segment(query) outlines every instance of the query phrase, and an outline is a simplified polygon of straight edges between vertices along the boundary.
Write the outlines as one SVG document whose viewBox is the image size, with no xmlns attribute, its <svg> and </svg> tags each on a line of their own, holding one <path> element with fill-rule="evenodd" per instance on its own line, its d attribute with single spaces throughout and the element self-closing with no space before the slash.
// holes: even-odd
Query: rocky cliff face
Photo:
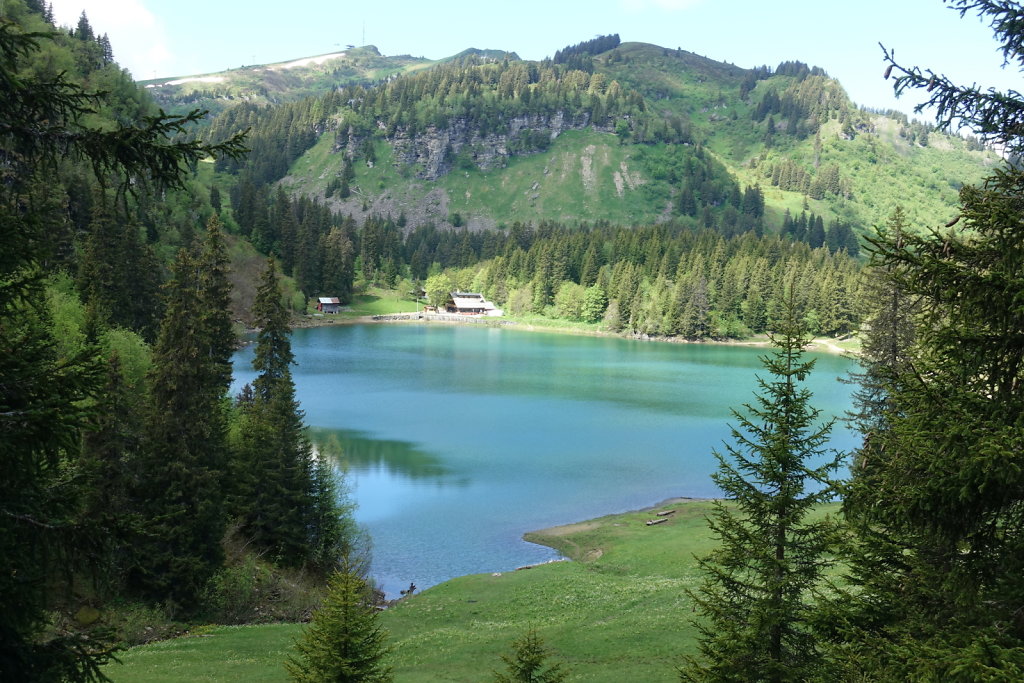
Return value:
<svg viewBox="0 0 1024 683">
<path fill-rule="evenodd" d="M 503 124 L 498 132 L 483 133 L 466 119 L 454 119 L 444 128 L 430 127 L 426 131 L 414 135 L 400 128 L 388 139 L 393 148 L 396 163 L 414 168 L 415 177 L 432 181 L 463 165 L 470 165 L 485 170 L 503 167 L 511 156 L 543 152 L 556 137 L 566 130 L 582 129 L 590 126 L 589 112 L 573 117 L 560 111 L 553 114 L 526 115 L 512 118 Z M 336 151 L 359 149 L 362 141 L 350 132 L 336 147 Z M 601 132 L 612 132 L 611 128 L 594 127 Z"/>
</svg>

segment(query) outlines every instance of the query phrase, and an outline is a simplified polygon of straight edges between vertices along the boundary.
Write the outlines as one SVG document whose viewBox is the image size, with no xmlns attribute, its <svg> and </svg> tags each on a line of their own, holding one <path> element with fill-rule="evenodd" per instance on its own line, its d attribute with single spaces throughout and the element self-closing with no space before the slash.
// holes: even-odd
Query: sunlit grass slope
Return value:
<svg viewBox="0 0 1024 683">
<path fill-rule="evenodd" d="M 673 681 L 675 665 L 683 654 L 693 650 L 692 610 L 685 590 L 698 582 L 693 557 L 711 548 L 704 518 L 708 502 L 689 501 L 656 509 L 677 508 L 667 523 L 649 527 L 644 524 L 654 511 L 633 512 L 528 535 L 528 539 L 552 545 L 579 561 L 554 563 L 495 575 L 476 575 L 455 579 L 410 598 L 381 615 L 395 648 L 393 660 L 397 681 L 482 681 L 502 665 L 500 657 L 511 641 L 533 626 L 572 673 L 570 680 L 620 682 L 626 680 Z M 286 681 L 282 663 L 301 625 L 274 625 L 245 627 L 216 627 L 192 636 L 132 649 L 122 655 L 123 665 L 110 665 L 106 671 L 116 681 Z"/>
</svg>

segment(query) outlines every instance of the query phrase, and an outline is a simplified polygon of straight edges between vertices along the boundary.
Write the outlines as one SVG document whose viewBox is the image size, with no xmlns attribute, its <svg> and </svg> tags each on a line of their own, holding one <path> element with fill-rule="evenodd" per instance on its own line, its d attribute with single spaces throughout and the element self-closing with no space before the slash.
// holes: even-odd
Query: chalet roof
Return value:
<svg viewBox="0 0 1024 683">
<path fill-rule="evenodd" d="M 318 303 L 323 304 L 340 304 L 340 297 L 318 297 Z"/>
<path fill-rule="evenodd" d="M 468 296 L 461 296 L 460 293 L 453 293 L 452 298 L 454 306 L 459 309 L 475 309 L 491 310 L 496 307 L 490 302 L 483 299 L 482 295 Z"/>
</svg>

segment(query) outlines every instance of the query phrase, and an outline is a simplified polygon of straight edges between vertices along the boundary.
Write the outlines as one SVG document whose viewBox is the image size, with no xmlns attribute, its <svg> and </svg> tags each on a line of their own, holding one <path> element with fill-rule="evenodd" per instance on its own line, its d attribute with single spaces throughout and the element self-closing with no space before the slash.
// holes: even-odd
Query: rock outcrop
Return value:
<svg viewBox="0 0 1024 683">
<path fill-rule="evenodd" d="M 486 170 L 503 167 L 512 156 L 543 152 L 556 137 L 566 130 L 584 129 L 590 126 L 590 114 L 585 112 L 573 117 L 559 111 L 552 114 L 522 115 L 508 119 L 494 132 L 481 132 L 480 127 L 463 118 L 452 119 L 444 128 L 431 126 L 423 132 L 412 134 L 406 129 L 399 128 L 388 139 L 393 149 L 395 163 L 413 168 L 415 176 L 426 180 L 435 180 L 463 164 Z M 358 150 L 363 141 L 350 130 L 340 137 L 334 151 Z M 613 132 L 610 128 L 596 128 L 602 132 Z"/>
</svg>

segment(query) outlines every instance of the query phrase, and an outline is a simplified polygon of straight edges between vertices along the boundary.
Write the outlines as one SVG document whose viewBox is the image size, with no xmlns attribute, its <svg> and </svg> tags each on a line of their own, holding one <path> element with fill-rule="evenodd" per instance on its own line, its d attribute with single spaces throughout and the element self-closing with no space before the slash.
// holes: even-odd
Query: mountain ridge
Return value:
<svg viewBox="0 0 1024 683">
<path fill-rule="evenodd" d="M 153 93 L 160 105 L 204 104 L 203 97 L 219 100 L 209 109 L 229 117 L 211 125 L 218 135 L 243 127 L 242 117 L 228 113 L 242 102 L 252 106 L 281 106 L 310 97 L 321 99 L 307 108 L 324 110 L 316 121 L 299 123 L 305 143 L 283 145 L 296 153 L 267 181 L 280 182 L 293 193 L 308 195 L 355 219 L 376 214 L 447 227 L 496 227 L 517 220 L 610 220 L 627 224 L 679 220 L 706 224 L 728 212 L 726 198 L 700 191 L 691 159 L 694 149 L 712 156 L 734 179 L 733 201 L 746 185 L 764 191 L 766 230 L 785 230 L 789 219 L 808 212 L 868 233 L 904 201 L 911 221 L 922 227 L 947 221 L 961 185 L 978 181 L 999 157 L 970 140 L 942 134 L 903 115 L 857 109 L 838 82 L 821 69 L 796 62 L 747 69 L 678 49 L 631 41 L 592 53 L 587 42 L 559 52 L 562 62 L 519 60 L 514 52 L 469 49 L 443 60 L 383 56 L 371 46 L 249 69 L 245 83 L 203 90 L 201 81 L 179 90 Z M 523 160 L 537 155 L 554 160 L 567 154 L 573 158 L 559 185 L 549 173 L 524 172 Z M 563 133 L 588 130 L 602 135 L 579 148 L 564 144 Z M 259 113 L 249 109 L 245 120 L 259 136 Z M 335 193 L 344 175 L 347 192 Z M 703 206 L 718 217 L 702 215 Z"/>
</svg>

